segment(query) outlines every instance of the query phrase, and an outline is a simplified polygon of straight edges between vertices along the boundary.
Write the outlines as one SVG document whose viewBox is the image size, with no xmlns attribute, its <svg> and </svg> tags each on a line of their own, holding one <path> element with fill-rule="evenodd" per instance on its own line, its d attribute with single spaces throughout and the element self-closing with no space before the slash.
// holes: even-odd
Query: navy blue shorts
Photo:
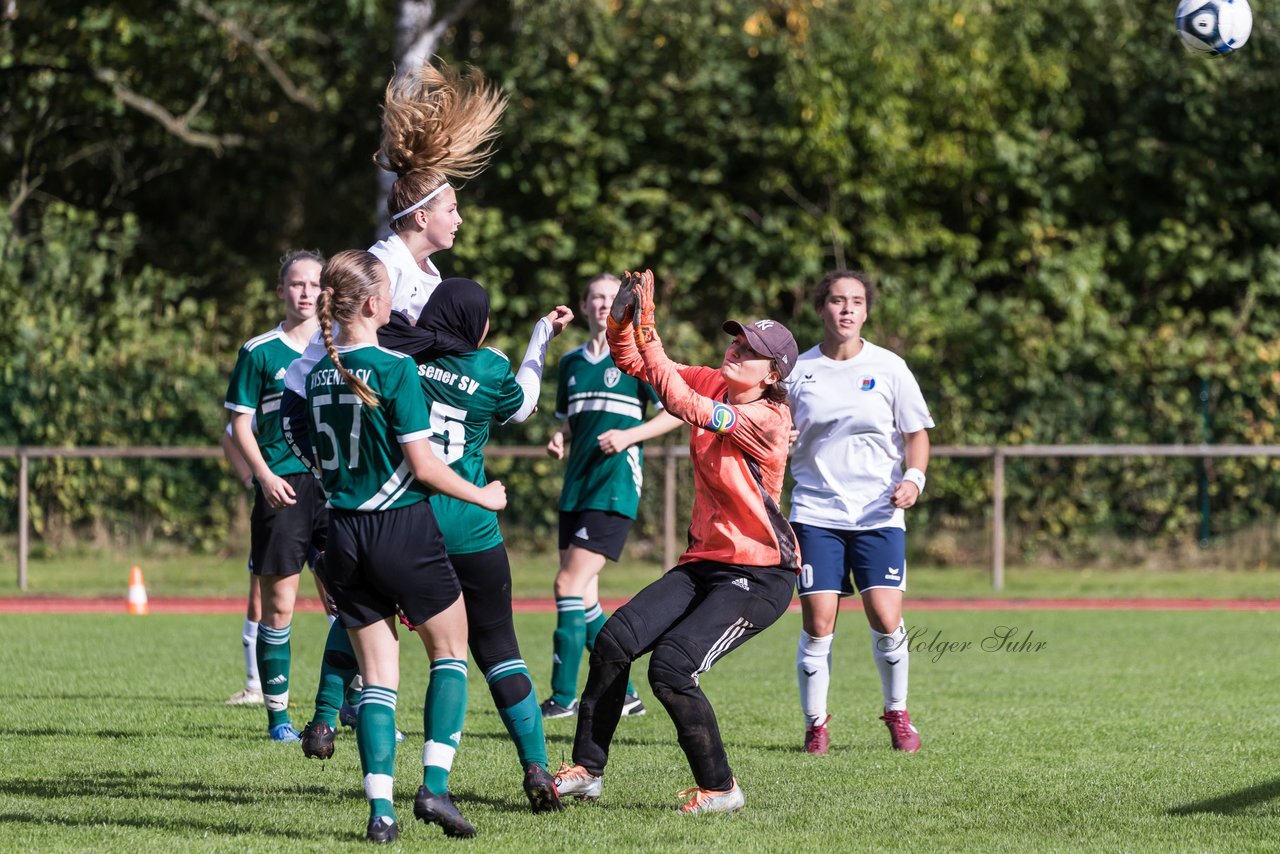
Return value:
<svg viewBox="0 0 1280 854">
<path fill-rule="evenodd" d="M 898 528 L 882 528 L 867 530 L 838 530 L 792 522 L 801 551 L 802 567 L 797 583 L 799 596 L 833 592 L 845 596 L 875 588 L 906 590 L 905 530 Z"/>
</svg>

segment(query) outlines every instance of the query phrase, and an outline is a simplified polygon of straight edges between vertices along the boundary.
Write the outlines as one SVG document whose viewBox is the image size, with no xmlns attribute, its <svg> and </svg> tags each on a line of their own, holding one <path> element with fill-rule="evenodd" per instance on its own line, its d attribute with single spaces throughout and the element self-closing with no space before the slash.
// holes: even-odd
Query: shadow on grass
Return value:
<svg viewBox="0 0 1280 854">
<path fill-rule="evenodd" d="M 1167 811 L 1169 815 L 1180 816 L 1207 813 L 1222 815 L 1232 815 L 1240 813 L 1257 804 L 1280 798 L 1280 777 L 1266 782 L 1232 792 L 1216 798 L 1207 799 L 1171 808 Z"/>
<path fill-rule="evenodd" d="M 272 787 L 259 780 L 253 788 L 173 780 L 152 772 L 138 771 L 128 773 L 106 774 L 68 779 L 34 777 L 28 778 L 0 778 L 0 796 L 22 797 L 55 800 L 98 798 L 145 801 L 180 801 L 205 804 L 215 802 L 236 805 L 248 805 L 296 799 L 300 804 L 313 805 L 323 802 L 336 806 L 350 799 L 332 786 L 296 784 Z M 234 832 L 253 832 L 245 828 Z"/>
<path fill-rule="evenodd" d="M 173 833 L 187 843 L 192 838 L 193 832 L 215 834 L 237 839 L 249 835 L 259 835 L 301 841 L 329 841 L 334 840 L 333 833 L 314 831 L 301 831 L 289 828 L 274 828 L 262 823 L 251 825 L 205 821 L 185 816 L 173 819 L 149 818 L 130 818 L 96 815 L 82 818 L 52 817 L 45 815 L 26 815 L 8 812 L 0 814 L 0 826 L 22 824 L 36 825 L 42 827 L 70 827 L 101 828 L 105 826 L 127 827 Z"/>
<path fill-rule="evenodd" d="M 158 736 L 151 730 L 91 729 L 72 726 L 50 727 L 25 727 L 0 724 L 0 736 L 74 738 L 95 738 L 117 740 L 141 739 L 151 741 Z M 210 727 L 193 725 L 188 732 L 178 729 L 171 732 L 170 736 L 183 737 L 199 731 L 202 738 L 216 739 L 220 741 L 267 741 L 265 733 L 255 728 L 249 729 L 239 726 Z"/>
</svg>

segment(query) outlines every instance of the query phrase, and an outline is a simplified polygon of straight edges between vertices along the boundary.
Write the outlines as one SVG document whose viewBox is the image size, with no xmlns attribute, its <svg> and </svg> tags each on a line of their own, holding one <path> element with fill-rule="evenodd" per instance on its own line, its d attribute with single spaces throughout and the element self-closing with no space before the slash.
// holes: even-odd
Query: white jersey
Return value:
<svg viewBox="0 0 1280 854">
<path fill-rule="evenodd" d="M 368 251 L 382 261 L 387 270 L 391 288 L 392 310 L 406 314 L 412 324 L 416 322 L 425 304 L 443 278 L 428 258 L 425 263 L 429 270 L 423 269 L 400 237 L 394 233 L 374 244 Z M 289 365 L 285 378 L 285 388 L 302 397 L 306 396 L 305 379 L 313 367 L 327 355 L 321 332 L 317 331 L 307 345 L 301 356 Z M 338 329 L 335 323 L 333 334 L 336 340 Z"/>
<path fill-rule="evenodd" d="M 797 438 L 791 457 L 791 471 L 796 483 L 791 498 L 790 521 L 841 530 L 860 530 L 891 527 L 905 528 L 904 511 L 891 505 L 891 495 L 902 478 L 903 435 L 935 426 L 915 378 L 902 357 L 864 340 L 862 350 L 852 359 L 839 361 L 826 358 L 817 345 L 801 355 L 786 382 Z"/>
<path fill-rule="evenodd" d="M 424 270 L 399 236 L 394 233 L 374 244 L 368 251 L 384 263 L 389 275 L 393 310 L 400 311 L 407 315 L 411 323 L 415 323 L 429 298 L 443 279 L 428 257 L 425 262 L 428 269 Z"/>
</svg>

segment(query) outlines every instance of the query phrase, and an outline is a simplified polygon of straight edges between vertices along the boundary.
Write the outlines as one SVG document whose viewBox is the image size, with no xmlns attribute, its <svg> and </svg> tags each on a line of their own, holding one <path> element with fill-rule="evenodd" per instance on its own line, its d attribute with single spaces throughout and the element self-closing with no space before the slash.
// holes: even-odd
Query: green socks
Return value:
<svg viewBox="0 0 1280 854">
<path fill-rule="evenodd" d="M 519 659 L 512 659 L 495 664 L 484 674 L 500 716 L 517 751 L 521 767 L 535 763 L 546 769 L 548 760 L 541 712 L 525 662 Z"/>
<path fill-rule="evenodd" d="M 280 628 L 273 628 L 260 623 L 256 651 L 259 674 L 265 703 L 268 714 L 268 728 L 291 721 L 288 710 L 290 661 L 290 625 Z"/>
<path fill-rule="evenodd" d="M 312 722 L 324 722 L 335 728 L 338 724 L 338 713 L 348 687 L 358 672 L 358 666 L 348 632 L 341 626 L 341 622 L 333 619 L 326 642 L 315 701 L 315 709 Z"/>
<path fill-rule="evenodd" d="M 370 820 L 381 815 L 395 821 L 396 815 L 393 804 L 393 784 L 395 757 L 395 710 L 398 692 L 387 688 L 365 685 L 358 713 L 358 725 L 356 729 L 356 739 L 362 768 L 365 794 L 370 804 Z"/>
<path fill-rule="evenodd" d="M 454 757 L 460 743 L 467 704 L 467 665 L 464 660 L 440 658 L 432 662 L 424 707 L 423 785 L 434 795 L 442 795 L 448 791 L 448 779 Z M 366 685 L 364 693 L 366 703 L 370 688 Z M 394 743 L 394 727 L 391 737 Z"/>
<path fill-rule="evenodd" d="M 577 696 L 578 674 L 586 638 L 583 597 L 556 597 L 557 623 L 553 638 L 552 700 L 567 709 Z"/>
</svg>

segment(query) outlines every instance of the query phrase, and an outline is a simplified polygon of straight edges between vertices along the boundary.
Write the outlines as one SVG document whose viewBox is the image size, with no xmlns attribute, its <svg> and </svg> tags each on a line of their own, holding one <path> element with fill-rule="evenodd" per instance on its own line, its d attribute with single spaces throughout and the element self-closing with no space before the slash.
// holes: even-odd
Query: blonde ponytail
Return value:
<svg viewBox="0 0 1280 854">
<path fill-rule="evenodd" d="M 424 64 L 415 72 L 393 78 L 387 85 L 382 115 L 382 143 L 372 159 L 381 168 L 397 175 L 387 199 L 388 214 L 393 217 L 392 227 L 399 230 L 408 211 L 439 190 L 451 179 L 467 179 L 479 174 L 487 164 L 500 131 L 499 124 L 508 99 L 475 68 L 464 75 L 446 65 Z"/>
<path fill-rule="evenodd" d="M 348 324 L 355 319 L 361 307 L 371 295 L 376 294 L 381 282 L 382 262 L 370 253 L 362 250 L 348 250 L 335 255 L 323 267 L 320 276 L 321 293 L 317 305 L 317 314 L 325 348 L 331 360 L 347 385 L 366 406 L 375 407 L 379 406 L 378 398 L 365 382 L 350 372 L 342 363 L 333 338 L 333 324 Z"/>
</svg>

